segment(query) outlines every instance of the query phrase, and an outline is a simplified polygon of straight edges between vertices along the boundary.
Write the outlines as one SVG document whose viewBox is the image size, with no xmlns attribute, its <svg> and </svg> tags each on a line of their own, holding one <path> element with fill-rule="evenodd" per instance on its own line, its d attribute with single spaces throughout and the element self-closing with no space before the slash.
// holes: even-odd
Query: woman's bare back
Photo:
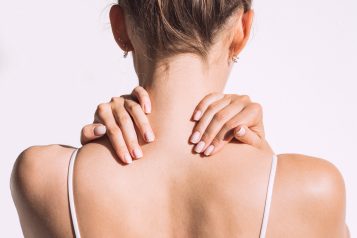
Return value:
<svg viewBox="0 0 357 238">
<path fill-rule="evenodd" d="M 228 144 L 222 152 L 209 158 L 204 158 L 170 144 L 157 142 L 143 147 L 145 157 L 126 167 L 119 163 L 107 141 L 103 139 L 83 147 L 78 153 L 74 174 L 74 195 L 80 231 L 83 237 L 259 237 L 270 169 L 272 156 L 246 145 Z M 346 230 L 344 222 L 344 187 L 342 178 L 334 166 L 325 161 L 300 155 L 280 155 L 279 159 L 268 230 L 268 237 L 344 237 Z M 66 186 L 69 159 L 73 149 L 56 146 L 30 148 L 22 154 L 16 165 L 13 185 L 23 207 L 20 218 L 29 220 L 29 216 L 34 217 L 24 231 L 37 237 L 68 237 L 72 233 Z"/>
</svg>

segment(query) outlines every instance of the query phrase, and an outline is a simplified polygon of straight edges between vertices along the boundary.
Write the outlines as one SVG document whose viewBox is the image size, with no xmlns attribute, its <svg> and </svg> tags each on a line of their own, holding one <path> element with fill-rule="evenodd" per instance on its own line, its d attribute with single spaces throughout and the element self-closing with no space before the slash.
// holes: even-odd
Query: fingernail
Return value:
<svg viewBox="0 0 357 238">
<path fill-rule="evenodd" d="M 133 153 L 135 158 L 138 159 L 144 156 L 143 155 L 143 154 L 141 149 L 134 149 Z"/>
<path fill-rule="evenodd" d="M 195 151 L 197 153 L 201 153 L 205 146 L 205 142 L 201 141 L 195 146 L 194 152 Z"/>
<path fill-rule="evenodd" d="M 202 116 L 202 112 L 200 111 L 196 111 L 194 114 L 193 119 L 194 121 L 198 121 L 201 117 Z"/>
<path fill-rule="evenodd" d="M 105 134 L 106 132 L 106 127 L 103 125 L 99 126 L 98 126 L 94 128 L 94 132 L 95 136 L 100 136 Z"/>
<path fill-rule="evenodd" d="M 191 137 L 190 142 L 195 144 L 199 142 L 200 138 L 200 132 L 197 131 L 193 133 Z"/>
<path fill-rule="evenodd" d="M 239 128 L 241 129 L 235 134 L 239 137 L 241 137 L 245 135 L 246 131 L 244 127 Z"/>
<path fill-rule="evenodd" d="M 208 156 L 211 155 L 211 154 L 214 150 L 215 147 L 212 145 L 211 145 L 205 150 L 204 155 Z"/>
<path fill-rule="evenodd" d="M 153 133 L 154 132 L 148 131 L 150 132 L 146 132 L 145 135 L 145 140 L 148 142 L 153 142 L 155 138 L 155 137 Z"/>
<path fill-rule="evenodd" d="M 124 158 L 124 160 L 127 162 L 125 163 L 131 164 L 132 162 L 132 158 L 129 153 L 125 153 Z"/>
<path fill-rule="evenodd" d="M 147 103 L 143 105 L 145 106 L 144 107 L 145 113 L 151 113 L 151 105 Z"/>
</svg>

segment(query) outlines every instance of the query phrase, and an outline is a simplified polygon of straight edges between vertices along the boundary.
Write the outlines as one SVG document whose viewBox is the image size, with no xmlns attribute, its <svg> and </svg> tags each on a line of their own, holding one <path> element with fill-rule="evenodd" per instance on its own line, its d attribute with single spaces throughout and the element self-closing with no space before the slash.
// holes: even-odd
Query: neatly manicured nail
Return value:
<svg viewBox="0 0 357 238">
<path fill-rule="evenodd" d="M 151 113 L 151 105 L 149 103 L 145 103 L 147 104 L 144 104 L 144 107 L 145 113 L 149 114 L 147 113 Z"/>
<path fill-rule="evenodd" d="M 152 133 L 154 132 L 149 131 L 145 133 L 145 138 L 146 142 L 153 142 L 155 138 L 154 134 Z"/>
<path fill-rule="evenodd" d="M 198 121 L 201 117 L 202 116 L 202 112 L 200 111 L 196 111 L 194 114 L 193 119 L 194 121 Z"/>
<path fill-rule="evenodd" d="M 205 146 L 205 142 L 204 141 L 200 141 L 195 147 L 194 151 L 197 153 L 201 153 Z"/>
<path fill-rule="evenodd" d="M 143 155 L 142 150 L 137 148 L 138 149 L 134 149 L 133 152 L 135 158 L 138 159 L 142 157 L 143 157 Z"/>
<path fill-rule="evenodd" d="M 95 127 L 94 132 L 95 136 L 101 136 L 105 134 L 106 132 L 106 127 L 104 125 L 100 125 L 100 126 Z"/>
<path fill-rule="evenodd" d="M 204 155 L 208 156 L 211 155 L 211 154 L 214 150 L 215 147 L 212 145 L 211 145 L 205 150 Z"/>
<path fill-rule="evenodd" d="M 246 131 L 244 127 L 239 128 L 241 129 L 235 134 L 239 137 L 241 137 L 245 135 Z"/>
<path fill-rule="evenodd" d="M 124 158 L 126 162 L 126 163 L 131 164 L 132 162 L 132 158 L 130 154 L 129 153 L 125 153 Z"/>
<path fill-rule="evenodd" d="M 200 132 L 197 131 L 193 133 L 191 137 L 190 142 L 195 144 L 199 142 L 200 138 Z"/>
</svg>

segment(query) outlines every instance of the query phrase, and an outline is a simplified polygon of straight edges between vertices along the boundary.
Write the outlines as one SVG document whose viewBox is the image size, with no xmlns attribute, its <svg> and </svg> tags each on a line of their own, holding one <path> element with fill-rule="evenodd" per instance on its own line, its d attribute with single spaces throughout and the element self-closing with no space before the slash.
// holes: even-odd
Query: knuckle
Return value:
<svg viewBox="0 0 357 238">
<path fill-rule="evenodd" d="M 201 103 L 196 107 L 195 111 L 202 111 L 204 109 L 204 105 Z"/>
<path fill-rule="evenodd" d="M 221 93 L 213 92 L 210 93 L 204 97 L 202 101 L 200 102 L 205 103 L 206 103 L 210 100 L 209 99 L 217 97 L 224 94 Z"/>
<path fill-rule="evenodd" d="M 83 127 L 81 131 L 81 135 L 85 137 L 88 137 L 89 135 L 90 134 L 87 126 L 86 126 L 84 127 Z"/>
<path fill-rule="evenodd" d="M 109 105 L 106 103 L 102 103 L 97 106 L 97 110 L 98 114 L 102 114 L 106 112 L 107 112 L 108 108 Z"/>
<path fill-rule="evenodd" d="M 135 90 L 139 90 L 143 88 L 139 85 L 140 86 L 137 86 L 133 89 Z"/>
<path fill-rule="evenodd" d="M 205 127 L 204 126 L 204 125 L 201 121 L 197 124 L 196 124 L 193 130 L 194 131 L 198 131 L 201 135 L 203 132 L 205 131 L 203 131 Z"/>
<path fill-rule="evenodd" d="M 151 131 L 152 130 L 150 125 L 147 121 L 143 121 L 142 123 L 141 121 L 139 127 L 143 128 L 145 130 L 150 130 Z"/>
<path fill-rule="evenodd" d="M 138 141 L 134 139 L 130 139 L 130 140 L 126 142 L 129 148 L 134 148 L 139 147 Z"/>
<path fill-rule="evenodd" d="M 209 93 L 206 97 L 206 98 L 211 97 L 213 97 L 219 94 L 215 92 L 213 92 Z"/>
<path fill-rule="evenodd" d="M 125 158 L 125 154 L 128 153 L 128 149 L 126 145 L 121 143 L 122 144 L 116 144 L 114 147 L 114 148 L 116 152 L 119 156 L 120 159 L 123 159 L 124 162 Z"/>
<path fill-rule="evenodd" d="M 219 133 L 218 133 L 214 139 L 217 143 L 217 144 L 224 140 L 224 139 L 226 132 L 222 131 Z"/>
<path fill-rule="evenodd" d="M 112 126 L 108 126 L 107 128 L 107 132 L 109 136 L 116 136 L 120 134 L 121 133 L 120 129 L 116 126 L 110 125 Z"/>
<path fill-rule="evenodd" d="M 213 118 L 213 121 L 217 123 L 219 123 L 225 121 L 227 116 L 226 117 L 225 113 L 219 112 L 218 113 L 217 112 Z"/>
<path fill-rule="evenodd" d="M 121 114 L 123 115 L 119 115 L 118 118 L 121 125 L 124 125 L 131 121 L 131 118 L 126 114 Z"/>
<path fill-rule="evenodd" d="M 134 88 L 134 91 L 139 92 L 145 89 L 141 86 L 138 86 Z"/>
<path fill-rule="evenodd" d="M 259 113 L 262 113 L 263 109 L 261 105 L 262 104 L 257 103 L 253 103 L 249 106 L 251 106 L 253 110 Z"/>
<path fill-rule="evenodd" d="M 209 112 L 214 111 L 216 107 L 214 104 L 212 104 L 208 106 L 207 109 Z"/>
<path fill-rule="evenodd" d="M 208 132 L 207 132 L 203 134 L 201 138 L 201 141 L 209 142 L 211 139 L 210 133 Z"/>
<path fill-rule="evenodd" d="M 136 111 L 141 109 L 140 105 L 136 103 L 131 103 L 127 105 L 127 109 L 130 111 Z"/>
<path fill-rule="evenodd" d="M 221 143 L 221 139 L 220 139 L 217 137 L 216 137 L 212 140 L 212 144 L 216 146 L 220 144 Z"/>
<path fill-rule="evenodd" d="M 224 97 L 222 98 L 227 99 L 232 99 L 233 97 L 233 95 L 231 94 L 224 94 Z"/>
<path fill-rule="evenodd" d="M 142 87 L 140 86 L 136 86 L 138 87 L 135 87 L 132 93 L 136 98 L 141 97 L 145 94 L 146 90 Z"/>
<path fill-rule="evenodd" d="M 250 102 L 251 100 L 249 96 L 247 95 L 241 95 L 240 98 L 243 102 Z"/>
<path fill-rule="evenodd" d="M 125 156 L 124 156 L 126 152 L 127 154 L 128 150 L 128 149 L 126 145 L 121 145 L 123 144 L 117 146 L 117 150 L 121 157 L 121 158 L 125 158 Z"/>
<path fill-rule="evenodd" d="M 234 126 L 232 122 L 228 122 L 224 124 L 222 128 L 223 131 L 226 132 L 234 128 Z"/>
<path fill-rule="evenodd" d="M 111 99 L 111 103 L 116 104 L 114 105 L 119 105 L 123 103 L 125 99 L 122 97 L 112 97 Z"/>
</svg>

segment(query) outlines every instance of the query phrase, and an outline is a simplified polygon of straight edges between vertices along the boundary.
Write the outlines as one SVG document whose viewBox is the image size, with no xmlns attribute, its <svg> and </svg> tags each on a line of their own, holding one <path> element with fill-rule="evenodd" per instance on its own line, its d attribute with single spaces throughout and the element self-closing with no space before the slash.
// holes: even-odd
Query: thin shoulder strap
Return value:
<svg viewBox="0 0 357 238">
<path fill-rule="evenodd" d="M 70 211 L 71 218 L 74 231 L 75 235 L 75 238 L 79 238 L 81 237 L 78 224 L 75 206 L 73 190 L 73 180 L 74 166 L 77 155 L 78 149 L 76 149 L 72 154 L 70 160 L 68 172 L 68 177 L 67 181 L 68 183 L 68 195 Z"/>
<path fill-rule="evenodd" d="M 271 166 L 269 179 L 268 183 L 268 187 L 266 197 L 264 209 L 263 217 L 260 234 L 260 238 L 264 238 L 266 237 L 266 233 L 269 220 L 270 210 L 272 199 L 274 184 L 276 174 L 277 164 L 278 157 L 275 154 L 272 159 L 272 163 Z"/>
</svg>

